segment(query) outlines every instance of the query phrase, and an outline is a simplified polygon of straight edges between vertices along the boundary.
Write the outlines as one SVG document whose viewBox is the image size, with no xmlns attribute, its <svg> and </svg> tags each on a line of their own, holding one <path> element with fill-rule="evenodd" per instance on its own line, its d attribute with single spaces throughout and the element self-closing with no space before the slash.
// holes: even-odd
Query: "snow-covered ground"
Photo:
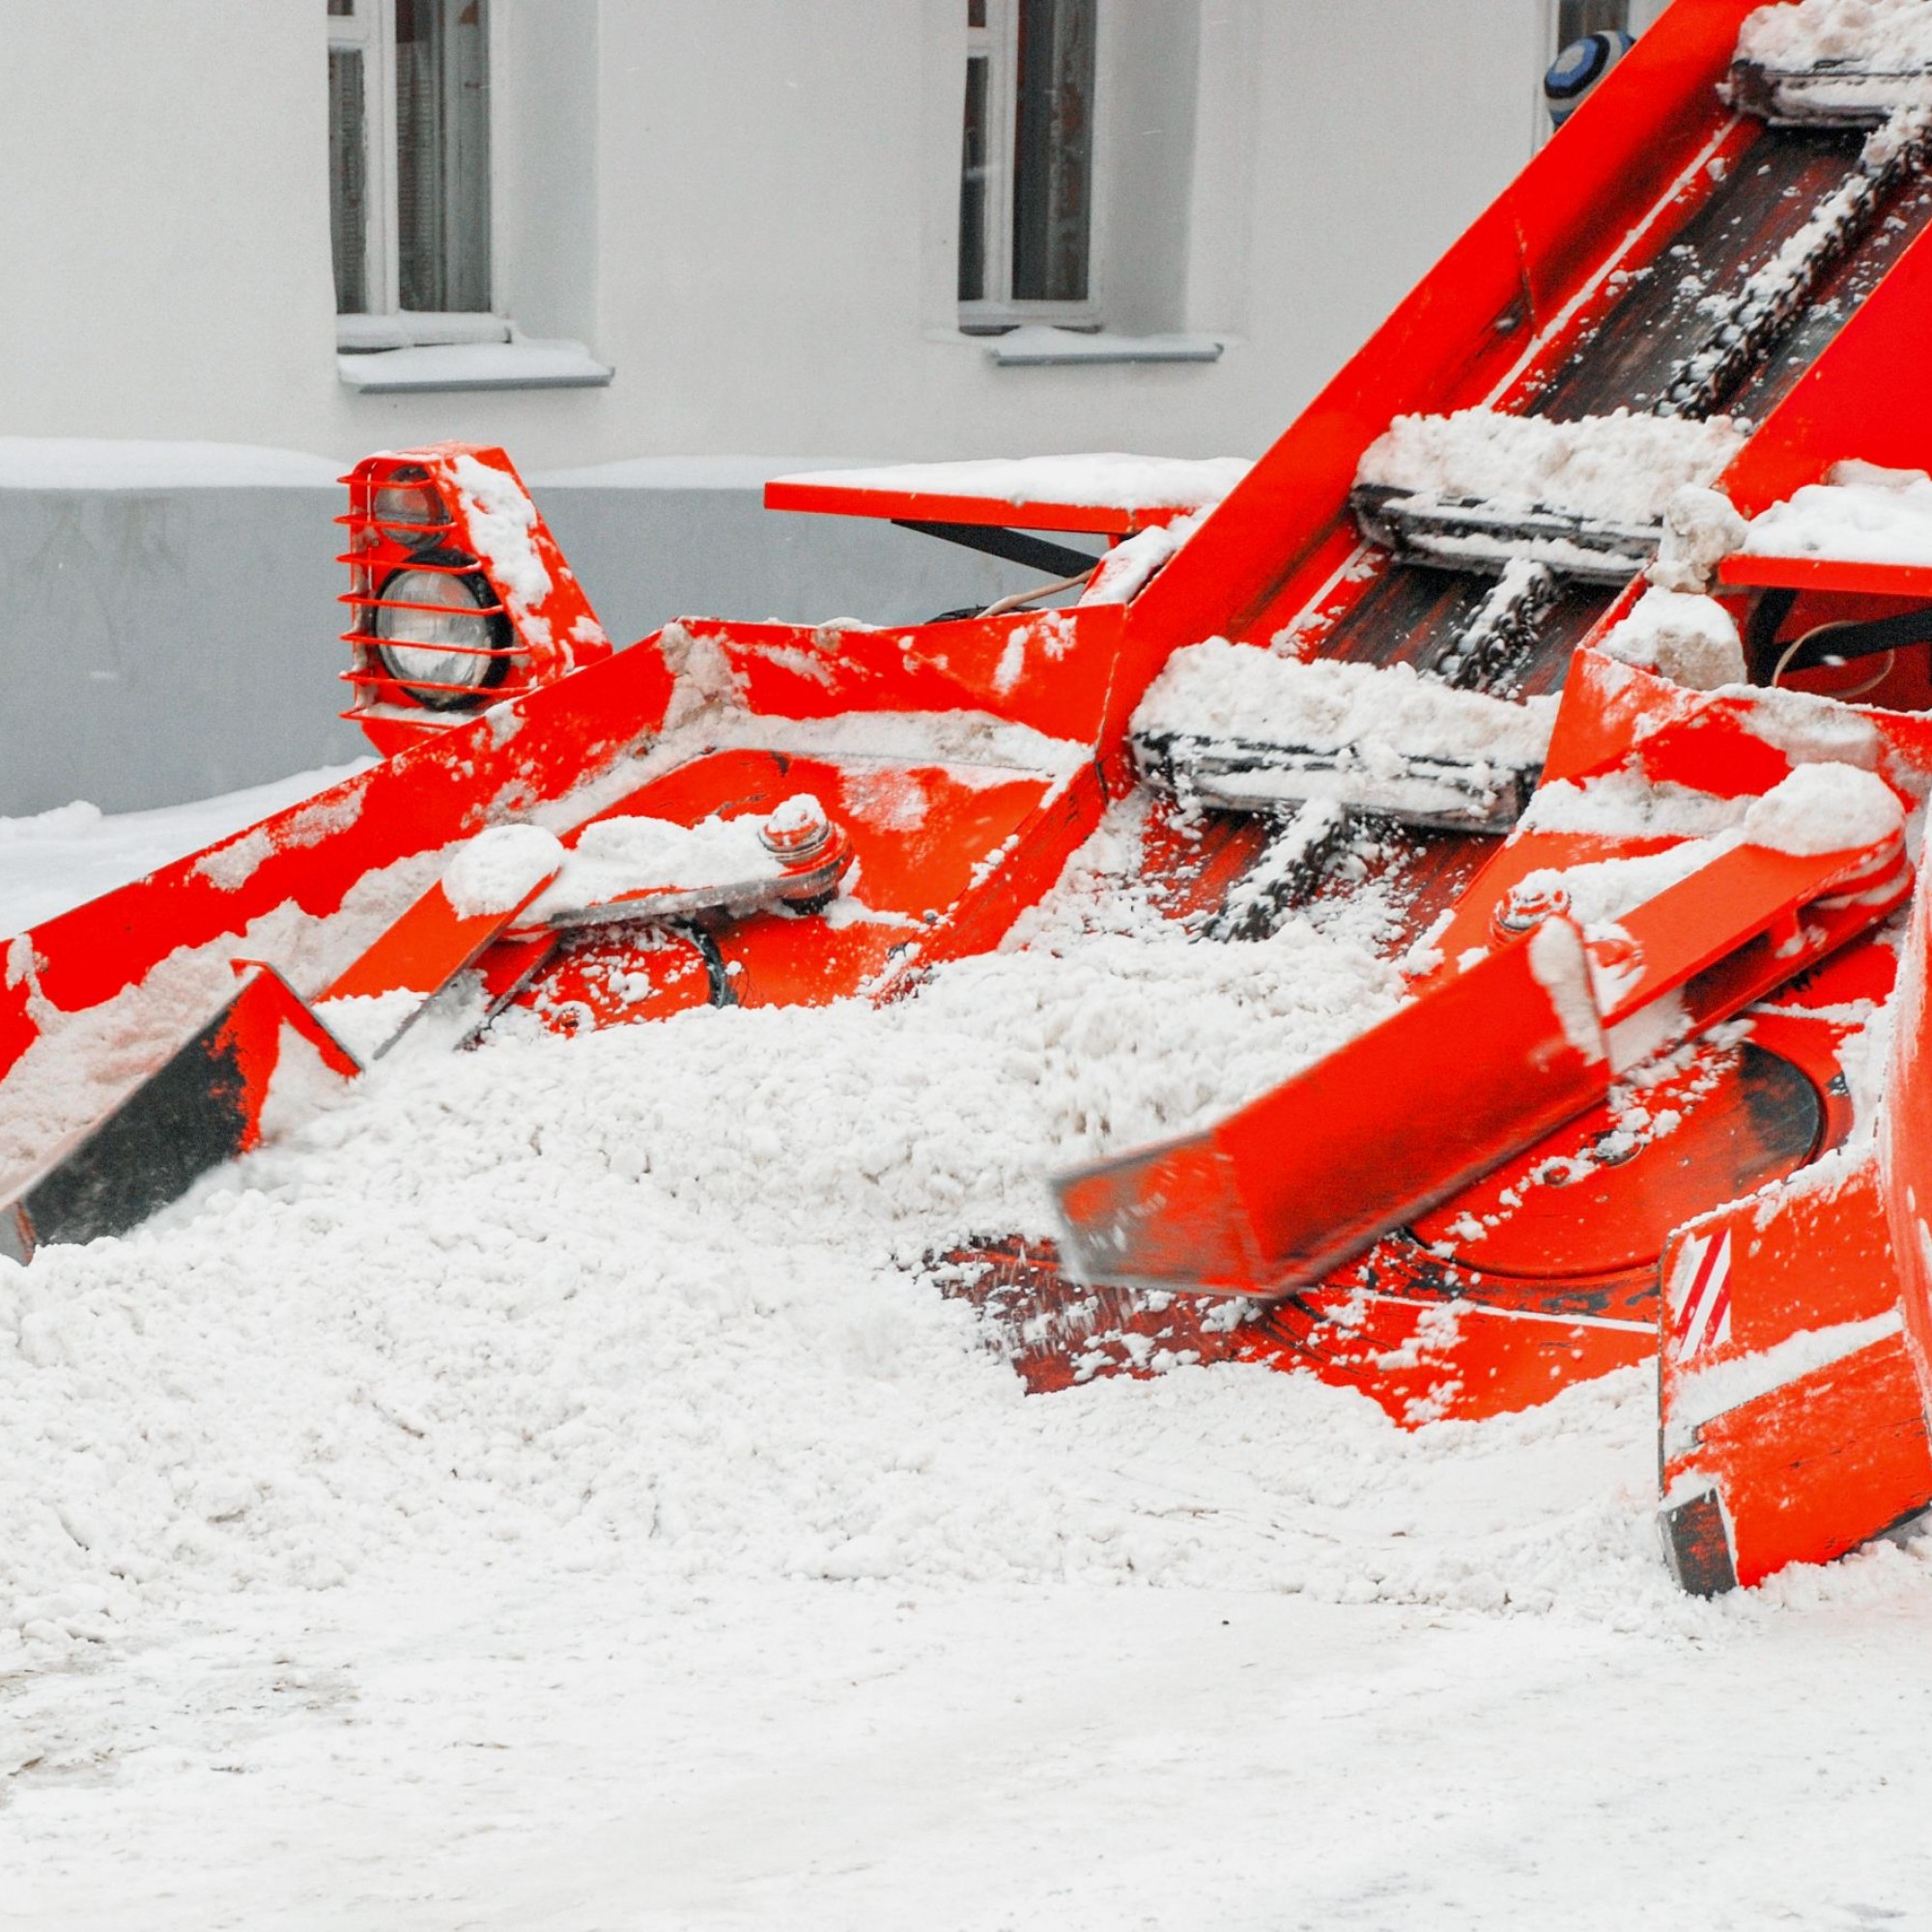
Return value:
<svg viewBox="0 0 1932 1932">
<path fill-rule="evenodd" d="M 1655 1549 L 1655 1406 L 1647 1375 L 1628 1372 L 1522 1417 L 1402 1434 L 1361 1400 L 1262 1369 L 1213 1368 L 1030 1399 L 957 1304 L 913 1277 L 920 1253 L 973 1233 L 1043 1228 L 1046 1168 L 1210 1117 L 1372 1020 L 1394 995 L 1372 902 L 1250 947 L 1189 946 L 1125 887 L 1136 825 L 1120 810 L 1012 945 L 886 1010 L 716 1011 L 565 1041 L 508 1029 L 472 1055 L 402 1049 L 348 1102 L 138 1233 L 0 1274 L 0 1926 L 430 1928 L 1845 1927 L 1931 1924 L 1932 1538 L 1917 1536 L 1714 1605 L 1678 1596 Z M 74 858 L 148 865 L 173 837 L 156 813 L 133 830 L 69 810 Z M 1 875 L 0 928 L 56 873 L 60 824 L 0 838 L 48 863 Z M 222 824 L 219 801 L 175 826 L 189 845 Z"/>
</svg>

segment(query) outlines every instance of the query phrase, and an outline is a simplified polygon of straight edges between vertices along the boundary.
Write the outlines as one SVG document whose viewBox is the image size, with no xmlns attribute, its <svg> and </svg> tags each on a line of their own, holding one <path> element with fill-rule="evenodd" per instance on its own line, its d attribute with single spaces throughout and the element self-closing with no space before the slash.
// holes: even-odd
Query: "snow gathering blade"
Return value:
<svg viewBox="0 0 1932 1932">
<path fill-rule="evenodd" d="M 327 1087 L 357 1074 L 357 1065 L 273 969 L 252 964 L 238 990 L 189 1039 L 120 1102 L 113 1112 L 68 1148 L 0 1211 L 0 1222 L 22 1260 L 43 1245 L 124 1234 L 185 1191 L 199 1176 L 259 1145 L 270 1098 L 294 1101 L 297 1085 Z"/>
<path fill-rule="evenodd" d="M 1605 1095 L 1611 1073 L 1591 1000 L 1581 932 L 1560 918 L 1475 965 L 1205 1133 L 1059 1176 L 1054 1182 L 1069 1272 L 1093 1284 L 1278 1295 L 1308 1284 Z"/>
</svg>

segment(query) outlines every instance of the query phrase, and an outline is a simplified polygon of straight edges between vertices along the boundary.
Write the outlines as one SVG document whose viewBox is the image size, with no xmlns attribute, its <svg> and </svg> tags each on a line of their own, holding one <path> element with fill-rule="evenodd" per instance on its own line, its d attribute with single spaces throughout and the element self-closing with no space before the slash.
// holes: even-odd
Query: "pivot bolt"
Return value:
<svg viewBox="0 0 1932 1932">
<path fill-rule="evenodd" d="M 837 833 L 819 800 L 810 793 L 798 793 L 787 799 L 766 817 L 759 830 L 759 838 L 766 850 L 783 863 L 787 869 L 805 869 L 821 858 L 833 843 Z"/>
<path fill-rule="evenodd" d="M 1533 930 L 1550 918 L 1568 913 L 1571 906 L 1570 894 L 1559 882 L 1538 883 L 1533 876 L 1511 887 L 1492 914 L 1492 925 L 1500 937 L 1515 937 Z"/>
</svg>

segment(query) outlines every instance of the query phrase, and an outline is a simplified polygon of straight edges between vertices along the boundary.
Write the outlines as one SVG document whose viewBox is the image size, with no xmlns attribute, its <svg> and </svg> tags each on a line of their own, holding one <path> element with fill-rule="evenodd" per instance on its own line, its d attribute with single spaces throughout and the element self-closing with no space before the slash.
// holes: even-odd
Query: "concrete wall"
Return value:
<svg viewBox="0 0 1932 1932">
<path fill-rule="evenodd" d="M 367 753 L 362 735 L 336 716 L 346 699 L 337 547 L 340 490 L 298 487 L 0 490 L 0 816 L 21 815 L 84 798 L 114 811 L 197 799 Z M 541 506 L 613 638 L 628 643 L 679 613 L 807 619 L 848 614 L 887 623 L 916 619 L 1037 583 L 1037 576 L 888 526 L 764 512 L 755 481 L 729 486 L 534 486 Z"/>
</svg>

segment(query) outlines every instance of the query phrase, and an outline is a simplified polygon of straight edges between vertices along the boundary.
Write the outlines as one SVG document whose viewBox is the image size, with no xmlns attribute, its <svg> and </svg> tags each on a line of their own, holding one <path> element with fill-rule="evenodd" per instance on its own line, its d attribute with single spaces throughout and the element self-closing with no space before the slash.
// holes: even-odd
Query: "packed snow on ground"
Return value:
<svg viewBox="0 0 1932 1932">
<path fill-rule="evenodd" d="M 1923 471 L 1889 469 L 1849 460 L 1833 466 L 1825 483 L 1800 487 L 1788 500 L 1773 505 L 1748 523 L 1745 550 L 1757 554 L 1826 557 L 1849 561 L 1932 566 L 1932 476 Z"/>
<path fill-rule="evenodd" d="M 783 481 L 901 493 L 978 497 L 1018 504 L 1029 502 L 1138 509 L 1171 507 L 1198 509 L 1226 497 L 1252 466 L 1243 458 L 1176 459 L 1105 452 L 1076 455 L 978 460 L 805 472 L 787 476 Z"/>
<path fill-rule="evenodd" d="M 1506 510 L 1551 510 L 1623 526 L 1656 525 L 1677 490 L 1712 483 L 1742 445 L 1745 431 L 1728 417 L 1703 421 L 1632 413 L 1625 410 L 1567 422 L 1471 409 L 1444 416 L 1402 414 L 1365 452 L 1355 480 L 1451 502 L 1472 499 Z"/>
<path fill-rule="evenodd" d="M 1718 1604 L 1679 1596 L 1654 1541 L 1655 1400 L 1649 1372 L 1630 1370 L 1518 1418 L 1401 1433 L 1366 1402 L 1299 1377 L 1232 1366 L 1028 1398 L 968 1312 L 916 1276 L 921 1254 L 972 1234 L 1045 1230 L 1047 1170 L 1206 1121 L 1385 1013 L 1397 993 L 1375 895 L 1248 946 L 1192 944 L 1130 884 L 1140 825 L 1120 807 L 1013 939 L 888 1009 L 714 1009 L 564 1041 L 513 1026 L 455 1057 L 410 1039 L 344 1102 L 134 1235 L 0 1267 L 0 1925 L 42 1928 L 898 1928 L 1861 1926 L 1914 1920 L 1928 1894 L 1925 1639 L 1932 1618 L 1932 1542 L 1915 1534 Z"/>
<path fill-rule="evenodd" d="M 1736 54 L 1780 71 L 1804 70 L 1826 62 L 1842 63 L 1861 71 L 1892 72 L 1932 67 L 1932 8 L 1923 0 L 1795 0 L 1757 8 L 1742 24 Z"/>
</svg>

